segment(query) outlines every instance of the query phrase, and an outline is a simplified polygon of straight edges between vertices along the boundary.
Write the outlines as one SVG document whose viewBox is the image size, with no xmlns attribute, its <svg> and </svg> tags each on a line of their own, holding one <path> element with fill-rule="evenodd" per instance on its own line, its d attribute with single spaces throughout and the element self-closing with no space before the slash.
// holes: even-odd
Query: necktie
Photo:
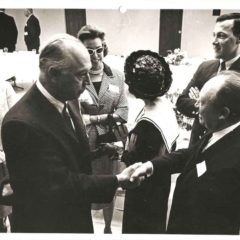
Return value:
<svg viewBox="0 0 240 240">
<path fill-rule="evenodd" d="M 222 71 L 226 70 L 226 66 L 224 60 L 220 65 L 220 71 Z"/>
<path fill-rule="evenodd" d="M 63 118 L 65 122 L 69 129 L 70 129 L 75 132 L 71 119 L 71 117 L 69 113 L 67 103 L 64 103 L 64 107 L 62 113 Z"/>
<path fill-rule="evenodd" d="M 204 142 L 202 146 L 202 152 L 204 152 L 210 145 L 211 147 L 211 143 L 213 139 L 212 140 L 212 135 L 214 134 L 210 133 L 205 137 L 205 138 Z"/>
</svg>

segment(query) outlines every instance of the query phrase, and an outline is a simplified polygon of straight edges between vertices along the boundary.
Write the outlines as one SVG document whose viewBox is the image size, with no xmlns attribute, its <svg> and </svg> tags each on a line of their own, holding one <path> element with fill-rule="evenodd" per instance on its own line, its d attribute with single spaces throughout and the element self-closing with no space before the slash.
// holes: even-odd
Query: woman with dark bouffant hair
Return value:
<svg viewBox="0 0 240 240">
<path fill-rule="evenodd" d="M 128 166 L 136 162 L 144 162 L 153 158 L 172 151 L 176 146 L 176 140 L 179 134 L 177 120 L 171 104 L 164 95 L 170 88 L 172 81 L 171 72 L 168 65 L 165 61 L 163 57 L 156 53 L 148 50 L 140 50 L 130 54 L 126 59 L 124 68 L 125 72 L 125 81 L 129 88 L 129 92 L 133 94 L 136 98 L 142 99 L 145 103 L 145 105 L 138 115 L 135 122 L 135 127 L 130 131 L 124 152 L 121 160 Z M 138 187 L 134 189 L 130 189 L 126 190 L 124 209 L 122 233 L 164 233 L 166 229 L 166 220 L 169 190 L 170 192 L 171 177 L 169 172 L 161 173 L 161 178 L 155 176 L 148 178 Z"/>
</svg>

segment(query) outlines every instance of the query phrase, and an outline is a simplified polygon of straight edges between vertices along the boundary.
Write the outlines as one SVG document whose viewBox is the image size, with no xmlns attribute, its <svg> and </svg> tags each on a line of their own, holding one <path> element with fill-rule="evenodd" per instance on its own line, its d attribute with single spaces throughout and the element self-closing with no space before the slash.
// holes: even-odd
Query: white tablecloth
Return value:
<svg viewBox="0 0 240 240">
<path fill-rule="evenodd" d="M 36 53 L 28 51 L 18 51 L 20 52 L 6 53 L 0 53 L 0 81 L 4 81 L 14 76 L 16 77 L 16 81 L 18 82 L 25 81 L 33 81 L 37 79 L 39 73 L 38 66 L 38 56 Z"/>
</svg>

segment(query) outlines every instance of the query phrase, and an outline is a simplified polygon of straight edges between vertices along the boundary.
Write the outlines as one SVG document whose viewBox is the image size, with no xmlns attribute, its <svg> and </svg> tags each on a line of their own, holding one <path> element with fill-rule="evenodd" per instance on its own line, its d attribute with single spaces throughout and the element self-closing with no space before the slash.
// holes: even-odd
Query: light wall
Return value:
<svg viewBox="0 0 240 240">
<path fill-rule="evenodd" d="M 217 16 L 212 16 L 212 10 L 184 10 L 183 16 L 182 35 L 181 48 L 188 53 L 188 57 L 200 57 L 208 59 L 214 57 L 213 54 L 212 44 L 213 36 L 213 31 Z M 240 10 L 221 10 L 221 14 L 229 13 L 234 12 L 239 12 Z"/>
<path fill-rule="evenodd" d="M 115 55 L 123 55 L 125 56 L 135 50 L 142 49 L 149 49 L 158 52 L 159 38 L 160 10 L 129 10 L 125 13 L 121 13 L 117 10 L 100 10 L 88 9 L 86 12 L 87 24 L 97 25 L 105 31 L 110 54 Z M 213 56 L 212 45 L 212 34 L 216 19 L 216 16 L 212 16 L 212 10 L 183 10 L 183 17 L 181 49 L 186 51 L 189 57 L 212 58 Z M 65 16 L 64 9 L 35 9 L 34 13 L 39 19 L 41 27 L 41 34 L 40 38 L 42 43 L 52 35 L 56 33 L 66 32 Z M 6 12 L 14 17 L 18 28 L 18 35 L 17 50 L 26 50 L 26 46 L 24 42 L 23 31 L 26 20 L 22 9 L 6 9 Z M 239 12 L 240 10 L 222 10 L 220 13 Z"/>
<path fill-rule="evenodd" d="M 123 55 L 127 55 L 135 50 L 144 49 L 149 49 L 154 51 L 158 51 L 159 33 L 159 10 L 130 10 L 125 13 L 121 13 L 116 10 L 87 10 L 86 13 L 87 20 L 87 24 L 93 24 L 103 28 L 106 33 L 106 38 L 109 48 L 110 54 Z"/>
<path fill-rule="evenodd" d="M 49 37 L 50 36 L 56 33 L 64 33 L 66 32 L 66 28 L 64 10 L 62 9 L 34 9 L 34 14 L 39 19 L 41 30 L 40 40 L 41 44 L 45 42 Z M 18 30 L 18 37 L 17 41 L 16 50 L 26 50 L 26 46 L 24 40 L 24 26 L 26 22 L 26 18 L 24 15 L 24 10 L 22 9 L 6 9 L 6 13 L 14 17 Z"/>
<path fill-rule="evenodd" d="M 187 52 L 189 57 L 198 57 L 211 58 L 212 54 L 212 49 L 211 44 L 213 28 L 216 20 L 216 16 L 212 16 L 212 10 L 184 10 L 182 28 L 182 34 L 181 49 Z"/>
</svg>

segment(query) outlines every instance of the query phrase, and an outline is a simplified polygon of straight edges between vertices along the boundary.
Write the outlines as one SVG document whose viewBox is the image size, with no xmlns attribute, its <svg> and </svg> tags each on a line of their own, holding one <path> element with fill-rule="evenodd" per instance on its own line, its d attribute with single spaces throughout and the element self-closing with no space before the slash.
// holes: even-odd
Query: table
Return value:
<svg viewBox="0 0 240 240">
<path fill-rule="evenodd" d="M 39 72 L 38 67 L 38 56 L 36 53 L 29 51 L 18 51 L 20 52 L 6 53 L 0 53 L 0 67 L 1 65 L 0 74 L 0 81 L 5 81 L 13 77 L 17 78 L 16 79 L 17 84 L 18 83 L 22 81 L 35 81 L 38 77 Z"/>
</svg>

